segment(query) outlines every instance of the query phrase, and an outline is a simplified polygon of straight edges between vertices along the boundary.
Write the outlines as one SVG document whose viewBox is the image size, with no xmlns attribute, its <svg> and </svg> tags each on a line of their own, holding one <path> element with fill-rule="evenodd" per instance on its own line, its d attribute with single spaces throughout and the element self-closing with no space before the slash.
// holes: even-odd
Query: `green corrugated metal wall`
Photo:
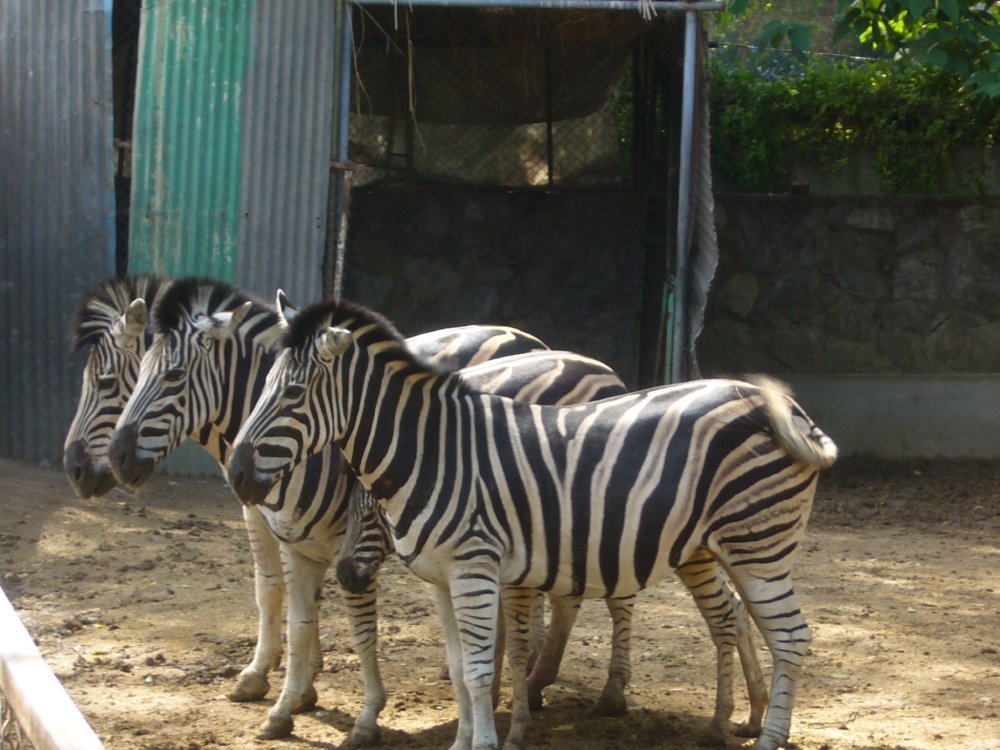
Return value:
<svg viewBox="0 0 1000 750">
<path fill-rule="evenodd" d="M 249 61 L 250 15 L 256 0 L 144 0 L 133 136 L 132 189 L 129 272 L 153 272 L 166 275 L 208 275 L 231 281 L 234 277 L 239 203 L 242 86 Z"/>
</svg>

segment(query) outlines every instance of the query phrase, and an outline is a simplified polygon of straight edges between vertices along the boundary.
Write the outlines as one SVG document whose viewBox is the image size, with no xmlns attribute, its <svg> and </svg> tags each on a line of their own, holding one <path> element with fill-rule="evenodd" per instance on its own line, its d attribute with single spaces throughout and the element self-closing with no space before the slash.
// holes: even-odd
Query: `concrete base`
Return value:
<svg viewBox="0 0 1000 750">
<path fill-rule="evenodd" d="M 882 458 L 1000 458 L 1000 374 L 975 375 L 791 375 L 783 378 L 793 389 L 799 401 L 817 424 L 836 441 L 842 456 L 866 456 Z"/>
</svg>

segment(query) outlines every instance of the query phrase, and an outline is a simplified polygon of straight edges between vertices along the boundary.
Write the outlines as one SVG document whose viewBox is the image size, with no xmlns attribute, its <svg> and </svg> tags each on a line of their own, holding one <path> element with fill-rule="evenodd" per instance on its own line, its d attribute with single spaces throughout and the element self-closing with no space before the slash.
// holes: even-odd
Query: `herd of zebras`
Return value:
<svg viewBox="0 0 1000 750">
<path fill-rule="evenodd" d="M 603 598 L 612 617 L 613 651 L 599 710 L 624 712 L 633 606 L 638 592 L 674 572 L 691 593 L 708 626 L 717 654 L 717 693 L 709 737 L 723 744 L 728 730 L 756 738 L 753 748 L 771 750 L 787 742 L 798 675 L 811 638 L 791 583 L 791 561 L 805 531 L 819 472 L 835 462 L 836 446 L 774 381 L 700 380 L 630 393 L 610 367 L 581 355 L 550 350 L 531 334 L 500 326 L 464 326 L 404 339 L 384 316 L 348 302 L 324 301 L 296 311 L 279 291 L 274 307 L 216 280 L 134 277 L 101 283 L 82 300 L 74 322 L 75 346 L 89 349 L 78 409 L 65 443 L 64 468 L 80 496 L 102 495 L 118 482 L 138 488 L 186 437 L 217 458 L 241 502 L 253 553 L 259 624 L 256 651 L 229 696 L 233 700 L 256 700 L 269 692 L 268 675 L 282 657 L 282 610 L 287 606 L 287 669 L 283 688 L 261 731 L 267 739 L 291 734 L 294 713 L 310 709 L 318 700 L 313 683 L 321 667 L 317 605 L 326 571 L 334 561 L 365 683 L 364 703 L 348 741 L 353 747 L 379 740 L 378 716 L 386 700 L 376 656 L 376 572 L 391 549 L 432 589 L 446 640 L 448 666 L 460 709 L 455 749 L 499 747 L 493 716 L 504 641 L 512 686 L 511 724 L 504 748 L 522 748 L 529 715 L 556 674 L 582 598 Z M 749 696 L 749 718 L 732 729 L 734 654 L 738 654 Z M 765 684 L 749 631 L 748 610 L 774 658 L 770 688 Z M 552 610 L 544 632 L 543 592 Z"/>
</svg>

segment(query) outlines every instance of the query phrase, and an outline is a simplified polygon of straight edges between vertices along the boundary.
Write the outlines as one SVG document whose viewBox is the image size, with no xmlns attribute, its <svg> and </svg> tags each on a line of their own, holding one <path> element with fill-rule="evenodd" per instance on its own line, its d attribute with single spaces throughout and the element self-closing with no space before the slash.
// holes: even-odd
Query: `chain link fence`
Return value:
<svg viewBox="0 0 1000 750">
<path fill-rule="evenodd" d="M 351 161 L 367 167 L 356 174 L 355 185 L 379 180 L 496 187 L 619 187 L 630 183 L 625 153 L 631 93 L 629 70 L 634 43 L 642 29 L 638 14 L 556 11 L 496 11 L 451 8 L 446 16 L 437 8 L 421 8 L 392 15 L 392 9 L 365 8 L 356 21 L 355 74 L 349 141 Z"/>
</svg>

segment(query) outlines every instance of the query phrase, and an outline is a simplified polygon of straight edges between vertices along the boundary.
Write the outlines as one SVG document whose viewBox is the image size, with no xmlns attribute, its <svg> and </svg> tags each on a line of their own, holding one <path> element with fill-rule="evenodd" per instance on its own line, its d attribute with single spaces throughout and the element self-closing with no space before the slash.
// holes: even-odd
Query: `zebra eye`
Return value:
<svg viewBox="0 0 1000 750">
<path fill-rule="evenodd" d="M 298 383 L 290 383 L 285 385 L 282 394 L 284 399 L 291 400 L 296 400 L 302 397 L 305 391 L 305 385 Z"/>
<path fill-rule="evenodd" d="M 96 377 L 97 386 L 101 389 L 107 390 L 113 387 L 117 382 L 117 376 L 113 375 L 101 374 Z"/>
<path fill-rule="evenodd" d="M 170 368 L 164 372 L 163 377 L 165 381 L 173 383 L 181 381 L 186 376 L 186 370 L 182 368 Z"/>
</svg>

